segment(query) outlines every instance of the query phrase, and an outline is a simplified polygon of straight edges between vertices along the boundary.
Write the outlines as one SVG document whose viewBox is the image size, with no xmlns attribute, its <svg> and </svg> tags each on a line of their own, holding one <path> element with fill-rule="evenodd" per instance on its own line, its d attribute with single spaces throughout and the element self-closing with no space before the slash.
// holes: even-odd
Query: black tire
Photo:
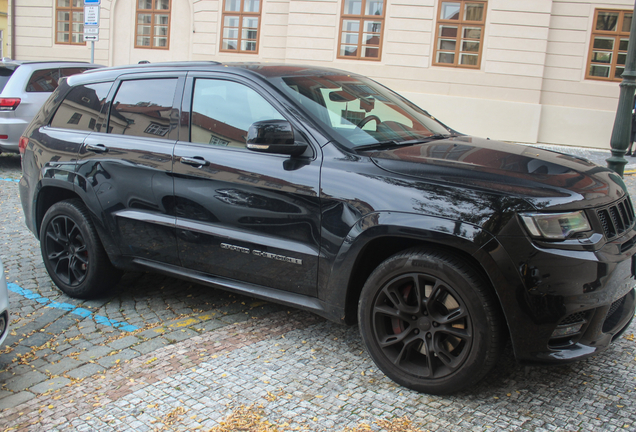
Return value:
<svg viewBox="0 0 636 432">
<path fill-rule="evenodd" d="M 121 276 L 121 272 L 113 267 L 101 243 L 87 209 L 80 199 L 72 199 L 59 202 L 50 207 L 46 213 L 41 224 L 40 237 L 41 252 L 45 266 L 54 283 L 65 293 L 72 297 L 84 299 L 94 298 L 103 294 L 117 283 Z"/>
<path fill-rule="evenodd" d="M 451 254 L 423 248 L 409 250 L 390 257 L 378 266 L 365 283 L 359 302 L 358 316 L 361 335 L 369 353 L 379 368 L 395 382 L 414 390 L 431 394 L 447 394 L 469 387 L 484 377 L 496 362 L 504 341 L 501 313 L 491 289 L 476 270 Z"/>
</svg>

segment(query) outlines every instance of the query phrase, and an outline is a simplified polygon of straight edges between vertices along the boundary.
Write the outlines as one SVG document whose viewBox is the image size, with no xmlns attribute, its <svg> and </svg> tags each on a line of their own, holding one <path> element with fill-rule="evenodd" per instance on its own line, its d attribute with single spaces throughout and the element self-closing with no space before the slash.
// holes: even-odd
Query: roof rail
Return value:
<svg viewBox="0 0 636 432">
<path fill-rule="evenodd" d="M 145 61 L 135 64 L 115 66 L 107 68 L 100 69 L 100 71 L 109 70 L 117 70 L 137 68 L 143 68 L 166 67 L 174 68 L 185 67 L 202 67 L 216 65 L 221 65 L 222 63 L 215 61 L 188 61 L 166 62 L 152 63 Z"/>
</svg>

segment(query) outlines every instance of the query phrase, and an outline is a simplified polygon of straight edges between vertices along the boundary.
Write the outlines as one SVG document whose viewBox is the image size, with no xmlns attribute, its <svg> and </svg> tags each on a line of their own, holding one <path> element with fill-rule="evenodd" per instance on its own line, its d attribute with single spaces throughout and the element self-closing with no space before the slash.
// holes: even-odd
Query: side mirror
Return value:
<svg viewBox="0 0 636 432">
<path fill-rule="evenodd" d="M 282 120 L 267 120 L 255 122 L 251 125 L 248 131 L 246 145 L 249 150 L 267 153 L 283 154 L 297 156 L 305 152 L 308 144 L 298 143 L 295 142 L 294 133 L 291 125 L 288 121 Z"/>
</svg>

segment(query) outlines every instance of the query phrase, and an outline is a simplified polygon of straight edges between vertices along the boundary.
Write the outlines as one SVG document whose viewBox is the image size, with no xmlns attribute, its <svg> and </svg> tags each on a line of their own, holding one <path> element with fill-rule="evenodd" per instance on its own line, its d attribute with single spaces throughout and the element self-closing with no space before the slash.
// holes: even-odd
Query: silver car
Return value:
<svg viewBox="0 0 636 432">
<path fill-rule="evenodd" d="M 60 78 L 80 73 L 86 70 L 101 67 L 100 65 L 81 62 L 47 61 L 22 61 L 3 58 L 0 62 L 0 152 L 18 152 L 19 139 L 26 127 L 56 87 Z"/>
<path fill-rule="evenodd" d="M 8 296 L 8 292 L 4 270 L 2 262 L 0 260 L 0 345 L 1 347 L 7 335 L 9 326 L 9 311 Z"/>
</svg>

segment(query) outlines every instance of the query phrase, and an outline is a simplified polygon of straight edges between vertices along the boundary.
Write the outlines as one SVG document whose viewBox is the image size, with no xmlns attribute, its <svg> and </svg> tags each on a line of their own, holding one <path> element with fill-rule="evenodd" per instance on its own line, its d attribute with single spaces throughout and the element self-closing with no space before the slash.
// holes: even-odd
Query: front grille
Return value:
<svg viewBox="0 0 636 432">
<path fill-rule="evenodd" d="M 559 323 L 559 326 L 561 326 L 573 324 L 585 321 L 586 312 L 578 312 L 572 314 L 568 316 Z"/>
<path fill-rule="evenodd" d="M 618 323 L 621 317 L 622 306 L 625 302 L 626 296 L 625 296 L 620 299 L 612 303 L 608 311 L 602 330 L 604 333 L 612 330 Z"/>
<path fill-rule="evenodd" d="M 629 198 L 627 196 L 611 205 L 597 210 L 597 214 L 603 228 L 605 236 L 608 240 L 612 240 L 628 230 L 633 224 L 635 219 L 634 210 Z"/>
</svg>

